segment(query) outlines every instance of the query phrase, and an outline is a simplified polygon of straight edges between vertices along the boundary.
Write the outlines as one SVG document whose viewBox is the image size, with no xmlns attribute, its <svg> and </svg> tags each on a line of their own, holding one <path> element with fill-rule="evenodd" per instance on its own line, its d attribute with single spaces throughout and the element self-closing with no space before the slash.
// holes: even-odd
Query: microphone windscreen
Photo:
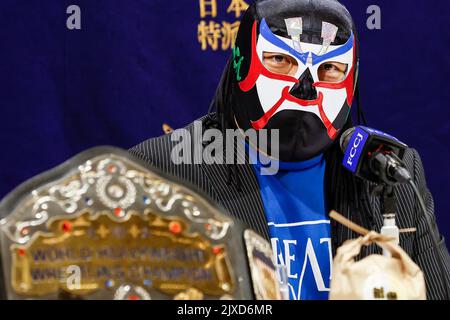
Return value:
<svg viewBox="0 0 450 320">
<path fill-rule="evenodd" d="M 341 150 L 345 153 L 347 146 L 352 135 L 355 130 L 355 128 L 353 127 L 348 129 L 341 135 L 340 140 L 340 146 Z"/>
</svg>

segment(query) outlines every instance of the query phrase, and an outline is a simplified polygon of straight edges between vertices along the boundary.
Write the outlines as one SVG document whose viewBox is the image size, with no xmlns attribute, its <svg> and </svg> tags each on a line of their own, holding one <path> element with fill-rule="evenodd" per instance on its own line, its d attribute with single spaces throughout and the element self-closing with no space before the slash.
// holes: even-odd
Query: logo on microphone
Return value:
<svg viewBox="0 0 450 320">
<path fill-rule="evenodd" d="M 345 152 L 345 156 L 343 162 L 344 167 L 354 173 L 356 172 L 361 155 L 365 145 L 368 139 L 369 134 L 360 128 L 356 127 L 348 144 Z"/>
</svg>

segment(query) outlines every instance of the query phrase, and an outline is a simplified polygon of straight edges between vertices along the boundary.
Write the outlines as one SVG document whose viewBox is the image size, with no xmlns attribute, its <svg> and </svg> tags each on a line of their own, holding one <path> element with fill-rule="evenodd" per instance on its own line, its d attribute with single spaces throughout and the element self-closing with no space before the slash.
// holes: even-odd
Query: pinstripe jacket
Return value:
<svg viewBox="0 0 450 320">
<path fill-rule="evenodd" d="M 206 164 L 204 160 L 195 165 L 191 155 L 192 163 L 175 164 L 170 160 L 173 147 L 180 142 L 170 134 L 147 140 L 130 149 L 131 153 L 167 173 L 175 176 L 200 189 L 228 211 L 234 217 L 239 219 L 269 240 L 268 227 L 259 188 L 258 181 L 251 164 L 247 163 L 236 166 L 241 179 L 241 187 L 227 183 L 227 170 L 224 164 Z M 424 272 L 428 299 L 446 299 L 444 281 L 450 282 L 450 258 L 444 239 L 440 234 L 435 220 L 433 199 L 427 187 L 420 157 L 415 149 L 408 149 L 403 159 L 412 175 L 425 201 L 428 216 L 434 227 L 431 233 L 411 187 L 407 185 L 395 186 L 394 191 L 396 196 L 397 224 L 401 229 L 414 227 L 418 230 L 413 233 L 401 233 L 400 238 L 400 245 Z M 349 219 L 368 229 L 379 231 L 383 223 L 383 206 L 379 196 L 373 195 L 371 184 L 352 176 L 340 166 L 330 169 L 327 161 L 326 185 L 328 190 L 327 205 L 328 209 L 335 209 Z M 336 249 L 345 241 L 359 236 L 349 229 L 331 221 L 333 256 Z M 445 276 L 444 280 L 434 251 L 431 237 L 437 237 L 438 249 L 444 260 Z M 186 127 L 184 132 L 190 134 L 192 146 L 202 144 L 201 132 L 196 134 L 192 123 Z M 380 253 L 380 249 L 373 245 L 362 249 L 360 258 L 373 253 Z M 344 183 L 332 184 L 338 175 L 342 175 Z"/>
</svg>

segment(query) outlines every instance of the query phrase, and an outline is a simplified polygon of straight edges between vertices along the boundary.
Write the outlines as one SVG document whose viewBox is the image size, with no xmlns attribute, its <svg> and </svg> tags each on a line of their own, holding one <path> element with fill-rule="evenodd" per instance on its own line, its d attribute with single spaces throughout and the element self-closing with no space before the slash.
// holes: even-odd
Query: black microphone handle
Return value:
<svg viewBox="0 0 450 320">
<path fill-rule="evenodd" d="M 387 184 L 404 183 L 408 183 L 412 179 L 411 175 L 407 169 L 402 165 L 401 160 L 396 157 L 392 155 L 379 152 L 377 152 L 369 158 L 369 167 L 372 172 L 380 178 L 383 182 Z"/>
</svg>

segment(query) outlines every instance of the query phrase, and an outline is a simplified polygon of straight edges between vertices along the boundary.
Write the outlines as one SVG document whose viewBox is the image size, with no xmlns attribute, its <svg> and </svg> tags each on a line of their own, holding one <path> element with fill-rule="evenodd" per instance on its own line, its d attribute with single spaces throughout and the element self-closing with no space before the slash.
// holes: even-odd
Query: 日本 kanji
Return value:
<svg viewBox="0 0 450 320">
<path fill-rule="evenodd" d="M 217 4 L 216 0 L 199 0 L 200 12 L 200 17 L 203 18 L 209 15 L 213 17 L 216 17 L 217 15 Z"/>
<path fill-rule="evenodd" d="M 248 10 L 246 9 L 250 6 L 243 0 L 231 0 L 231 2 L 227 10 L 227 13 L 233 12 L 234 10 L 236 18 L 240 17 L 242 12 L 243 11 Z"/>
<path fill-rule="evenodd" d="M 220 23 L 213 20 L 207 21 L 202 20 L 198 25 L 198 40 L 201 45 L 201 50 L 206 50 L 209 48 L 215 51 L 219 49 L 226 50 L 232 48 L 234 45 L 240 23 L 239 21 L 230 22 L 224 21 Z M 208 16 L 217 17 L 217 0 L 199 0 L 200 13 L 200 17 L 204 18 Z M 242 12 L 246 10 L 250 6 L 243 0 L 221 0 L 227 2 L 228 6 L 227 11 L 228 14 L 233 13 L 237 18 L 241 16 Z"/>
</svg>

